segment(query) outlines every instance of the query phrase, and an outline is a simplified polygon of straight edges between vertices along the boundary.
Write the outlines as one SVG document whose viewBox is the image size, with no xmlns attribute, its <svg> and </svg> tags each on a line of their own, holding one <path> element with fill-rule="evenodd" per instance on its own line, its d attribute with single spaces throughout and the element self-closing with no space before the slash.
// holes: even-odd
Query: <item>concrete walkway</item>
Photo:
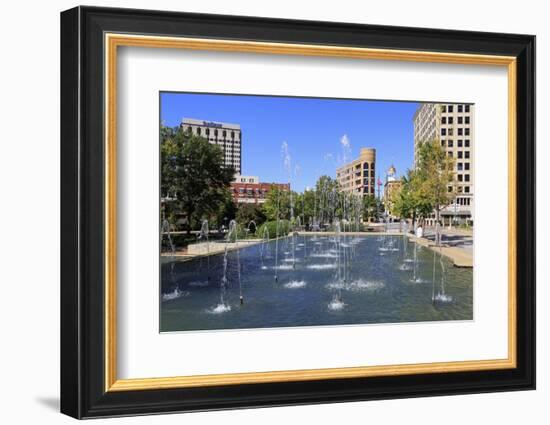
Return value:
<svg viewBox="0 0 550 425">
<path fill-rule="evenodd" d="M 226 246 L 228 251 L 232 251 L 261 243 L 261 239 L 245 239 L 239 240 L 235 243 L 227 243 L 223 241 L 217 242 L 204 242 L 189 244 L 185 249 L 175 251 L 177 252 L 172 253 L 168 251 L 160 253 L 166 259 L 171 259 L 175 258 L 179 260 L 184 260 L 202 256 L 219 254 L 225 252 Z"/>
<path fill-rule="evenodd" d="M 445 235 L 442 239 L 442 246 L 440 247 L 435 246 L 433 235 L 428 235 L 424 238 L 417 238 L 411 234 L 409 237 L 411 240 L 415 241 L 420 245 L 436 251 L 449 258 L 456 267 L 462 267 L 473 268 L 473 252 L 471 243 L 468 247 L 466 245 L 462 246 L 459 244 L 452 245 L 446 242 Z"/>
</svg>

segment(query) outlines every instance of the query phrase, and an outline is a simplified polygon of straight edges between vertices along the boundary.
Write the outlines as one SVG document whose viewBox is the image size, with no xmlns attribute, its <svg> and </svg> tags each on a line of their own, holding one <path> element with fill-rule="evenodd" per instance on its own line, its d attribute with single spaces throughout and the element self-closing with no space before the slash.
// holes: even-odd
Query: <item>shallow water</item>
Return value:
<svg viewBox="0 0 550 425">
<path fill-rule="evenodd" d="M 279 242 L 278 265 L 275 269 L 275 242 L 269 242 L 271 256 L 260 259 L 261 244 L 240 249 L 241 281 L 244 303 L 240 305 L 236 250 L 228 253 L 228 285 L 224 297 L 224 303 L 220 304 L 220 284 L 222 276 L 222 255 L 211 256 L 209 262 L 199 259 L 188 261 L 164 262 L 161 266 L 161 331 L 176 331 L 356 324 L 457 320 L 471 320 L 473 300 L 473 269 L 455 268 L 447 258 L 443 258 L 446 271 L 445 295 L 441 297 L 441 271 L 438 255 L 436 260 L 435 301 L 432 302 L 433 251 L 418 246 L 417 280 L 413 280 L 413 262 L 414 243 L 397 236 L 383 238 L 371 237 L 341 236 L 341 243 L 347 245 L 345 254 L 336 252 L 334 238 L 322 237 L 296 237 L 296 248 L 307 246 L 307 250 L 296 250 L 293 265 L 291 250 L 291 238 Z M 343 266 L 345 257 L 349 262 L 344 278 Z"/>
</svg>

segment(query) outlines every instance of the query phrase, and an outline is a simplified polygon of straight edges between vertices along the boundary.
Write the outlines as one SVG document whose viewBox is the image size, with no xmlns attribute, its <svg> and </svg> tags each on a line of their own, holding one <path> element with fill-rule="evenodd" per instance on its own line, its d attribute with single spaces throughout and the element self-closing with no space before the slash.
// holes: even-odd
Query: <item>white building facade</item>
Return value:
<svg viewBox="0 0 550 425">
<path fill-rule="evenodd" d="M 441 218 L 444 225 L 469 223 L 474 224 L 474 188 L 475 176 L 474 172 L 475 118 L 475 106 L 471 104 L 446 104 L 424 103 L 418 107 L 413 119 L 414 125 L 414 154 L 415 168 L 417 164 L 419 147 L 425 142 L 438 140 L 448 156 L 453 157 L 455 161 L 455 182 L 448 190 L 456 192 L 453 201 L 440 212 Z M 428 225 L 435 225 L 435 213 L 428 220 Z"/>
<path fill-rule="evenodd" d="M 233 168 L 236 174 L 240 174 L 242 167 L 242 133 L 240 125 L 236 124 L 227 123 L 187 118 L 183 118 L 181 128 L 185 131 L 189 131 L 193 134 L 207 139 L 210 143 L 218 146 L 222 149 L 224 156 L 224 166 L 228 168 Z"/>
</svg>

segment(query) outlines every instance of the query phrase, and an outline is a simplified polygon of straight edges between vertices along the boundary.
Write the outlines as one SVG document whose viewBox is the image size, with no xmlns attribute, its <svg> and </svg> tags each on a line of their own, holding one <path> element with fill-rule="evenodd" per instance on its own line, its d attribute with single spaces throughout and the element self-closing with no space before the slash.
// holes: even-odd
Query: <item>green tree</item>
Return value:
<svg viewBox="0 0 550 425">
<path fill-rule="evenodd" d="M 280 219 L 290 219 L 290 192 L 282 189 L 278 186 L 272 185 L 266 197 L 266 201 L 263 205 L 263 210 L 266 217 L 269 221 L 273 221 L 277 220 L 277 213 Z"/>
<path fill-rule="evenodd" d="M 368 221 L 372 219 L 378 219 L 379 211 L 378 204 L 376 199 L 373 195 L 363 196 L 362 205 L 362 216 L 363 220 Z"/>
<path fill-rule="evenodd" d="M 247 229 L 251 222 L 256 223 L 256 227 L 261 225 L 266 220 L 266 216 L 261 206 L 256 204 L 252 204 L 244 203 L 239 206 L 237 212 L 236 217 L 236 221 L 241 225 Z M 257 229 L 253 226 L 249 229 L 254 233 Z"/>
<path fill-rule="evenodd" d="M 205 139 L 184 131 L 178 128 L 171 129 L 161 126 L 161 193 L 165 196 L 169 195 L 177 200 L 172 203 L 174 209 L 179 213 L 185 214 L 187 221 L 187 232 L 190 233 L 192 224 L 203 218 L 210 218 L 219 212 L 220 207 L 226 202 L 229 186 L 235 172 L 233 168 L 225 168 L 224 163 L 223 152 L 218 146 L 211 144 Z"/>
<path fill-rule="evenodd" d="M 227 191 L 224 200 L 219 207 L 217 211 L 213 217 L 212 228 L 215 227 L 221 228 L 222 225 L 228 226 L 229 222 L 234 219 L 236 219 L 236 215 L 238 210 L 236 205 L 229 191 Z"/>
<path fill-rule="evenodd" d="M 422 143 L 419 152 L 418 166 L 414 178 L 419 180 L 415 182 L 415 195 L 422 201 L 423 207 L 431 205 L 435 211 L 437 224 L 440 220 L 440 213 L 441 209 L 449 204 L 454 197 L 454 158 L 448 156 L 438 140 Z M 438 233 L 436 236 L 436 244 L 439 245 L 440 239 Z"/>
</svg>

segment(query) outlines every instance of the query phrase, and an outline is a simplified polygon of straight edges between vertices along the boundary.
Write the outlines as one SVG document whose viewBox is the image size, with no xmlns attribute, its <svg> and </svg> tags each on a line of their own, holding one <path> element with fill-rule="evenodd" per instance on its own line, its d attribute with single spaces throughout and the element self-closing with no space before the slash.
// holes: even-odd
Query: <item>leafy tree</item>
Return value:
<svg viewBox="0 0 550 425">
<path fill-rule="evenodd" d="M 419 161 L 415 176 L 417 180 L 413 186 L 415 189 L 415 196 L 421 201 L 420 206 L 425 208 L 429 205 L 435 210 L 436 218 L 436 222 L 440 222 L 440 213 L 441 209 L 449 204 L 454 197 L 453 187 L 454 177 L 454 159 L 448 156 L 438 140 L 430 141 L 422 144 L 419 150 Z M 439 233 L 436 237 L 436 242 L 439 246 Z"/>
<path fill-rule="evenodd" d="M 277 212 L 279 215 L 279 219 L 290 219 L 290 192 L 282 189 L 278 186 L 272 185 L 267 195 L 266 201 L 263 205 L 263 210 L 267 220 L 273 221 L 277 220 Z"/>
<path fill-rule="evenodd" d="M 187 218 L 187 232 L 190 233 L 193 222 L 197 222 L 204 217 L 210 217 L 218 213 L 220 208 L 227 199 L 228 188 L 235 172 L 233 168 L 225 168 L 222 150 L 217 146 L 209 143 L 206 139 L 184 131 L 179 128 L 169 129 L 162 125 L 161 130 L 161 193 L 165 196 L 169 195 L 177 200 L 172 203 L 176 211 L 185 214 Z"/>
<path fill-rule="evenodd" d="M 217 226 L 219 229 L 223 225 L 227 226 L 231 220 L 236 219 L 236 215 L 238 210 L 236 205 L 229 191 L 227 191 L 223 203 L 219 207 L 213 218 L 212 227 Z"/>
<path fill-rule="evenodd" d="M 315 213 L 315 206 L 316 192 L 313 190 L 307 190 L 302 193 L 298 193 L 294 195 L 295 209 L 295 216 L 299 216 L 303 226 L 305 226 L 308 222 L 310 226 Z"/>
<path fill-rule="evenodd" d="M 321 175 L 317 181 L 315 187 L 315 191 L 316 203 L 315 208 L 319 219 L 321 223 L 331 223 L 335 217 L 341 217 L 342 213 L 342 205 L 343 205 L 341 193 L 338 181 L 326 175 Z"/>
<path fill-rule="evenodd" d="M 372 219 L 378 219 L 379 213 L 378 203 L 376 199 L 373 195 L 363 196 L 362 205 L 362 216 L 363 220 L 369 221 Z"/>
<path fill-rule="evenodd" d="M 256 225 L 256 226 L 260 226 L 266 219 L 266 215 L 265 215 L 261 206 L 256 204 L 252 204 L 244 203 L 239 206 L 236 216 L 236 221 L 247 229 L 252 220 Z M 250 229 L 253 233 L 257 229 L 252 227 Z"/>
</svg>

